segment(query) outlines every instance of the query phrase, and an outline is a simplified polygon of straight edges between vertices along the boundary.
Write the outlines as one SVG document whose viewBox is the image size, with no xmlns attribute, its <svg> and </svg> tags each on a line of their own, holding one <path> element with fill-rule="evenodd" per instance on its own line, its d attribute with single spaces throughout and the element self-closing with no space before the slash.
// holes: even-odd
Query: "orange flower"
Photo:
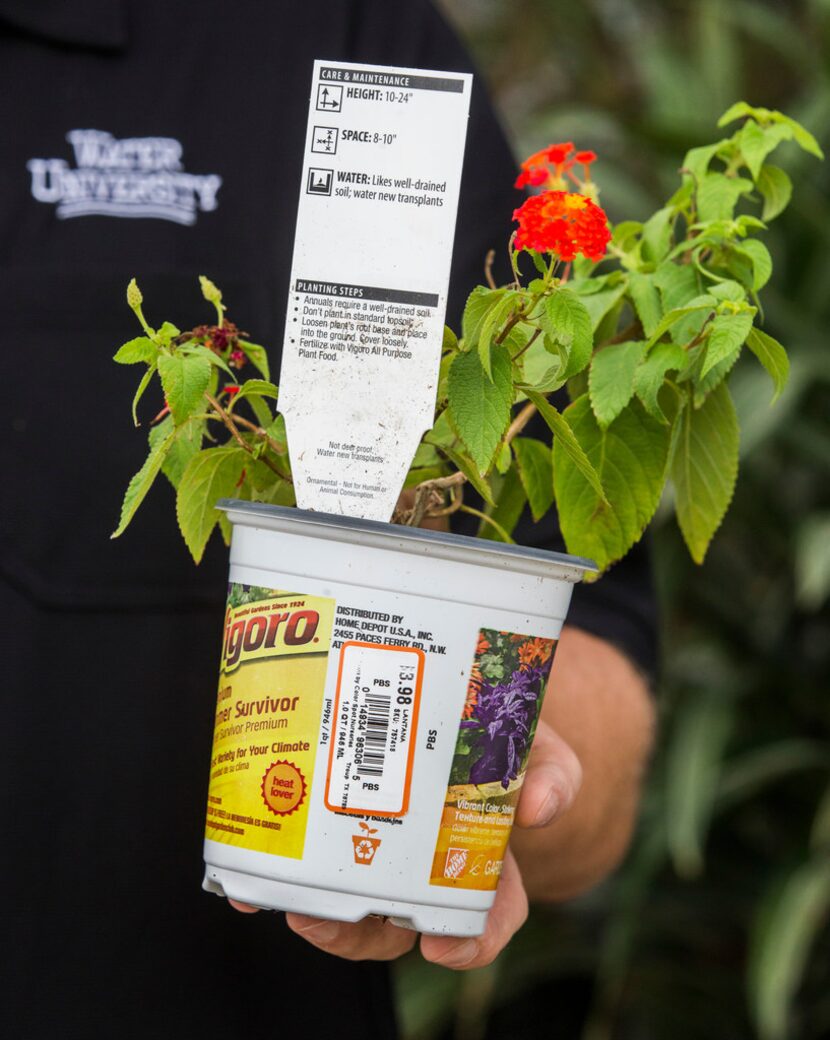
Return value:
<svg viewBox="0 0 830 1040">
<path fill-rule="evenodd" d="M 535 666 L 540 666 L 546 663 L 551 655 L 553 647 L 553 642 L 547 639 L 535 638 L 528 641 L 519 647 L 518 654 L 522 666 L 527 668 Z"/>
<path fill-rule="evenodd" d="M 491 645 L 484 635 L 480 633 L 478 639 L 476 650 L 476 657 L 480 657 L 484 653 L 491 648 Z"/>
<path fill-rule="evenodd" d="M 483 680 L 477 661 L 472 665 L 465 704 L 462 713 L 462 719 L 468 719 L 473 716 L 478 700 L 478 696 Z"/>
<path fill-rule="evenodd" d="M 600 260 L 604 255 L 611 236 L 605 212 L 584 195 L 559 191 L 547 191 L 526 200 L 513 214 L 513 219 L 519 223 L 515 244 L 517 249 L 531 249 L 537 252 L 555 254 L 561 261 L 572 261 L 579 253 L 593 260 Z"/>
<path fill-rule="evenodd" d="M 573 165 L 573 160 L 568 158 L 574 147 L 573 142 L 565 142 L 549 146 L 533 154 L 520 164 L 521 171 L 515 183 L 515 188 L 521 188 L 528 185 L 538 187 L 548 182 L 548 187 L 559 187 L 563 184 L 562 179 L 563 173 Z M 551 170 L 552 165 L 555 169 Z"/>
</svg>

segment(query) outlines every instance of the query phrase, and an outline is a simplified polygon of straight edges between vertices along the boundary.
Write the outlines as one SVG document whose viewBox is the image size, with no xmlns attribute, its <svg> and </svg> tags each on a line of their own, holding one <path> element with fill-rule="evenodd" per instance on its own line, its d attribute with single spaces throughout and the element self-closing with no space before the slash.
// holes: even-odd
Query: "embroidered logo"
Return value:
<svg viewBox="0 0 830 1040">
<path fill-rule="evenodd" d="M 154 218 L 168 220 L 185 225 L 194 225 L 199 211 L 211 211 L 217 208 L 217 194 L 223 180 L 218 174 L 190 174 L 182 168 L 182 144 L 173 138 L 153 137 L 117 139 L 107 132 L 89 129 L 70 131 L 65 137 L 74 150 L 75 168 L 63 159 L 31 159 L 26 164 L 31 176 L 31 193 L 37 201 L 56 206 L 56 215 L 61 219 L 93 215 L 134 218 Z"/>
</svg>

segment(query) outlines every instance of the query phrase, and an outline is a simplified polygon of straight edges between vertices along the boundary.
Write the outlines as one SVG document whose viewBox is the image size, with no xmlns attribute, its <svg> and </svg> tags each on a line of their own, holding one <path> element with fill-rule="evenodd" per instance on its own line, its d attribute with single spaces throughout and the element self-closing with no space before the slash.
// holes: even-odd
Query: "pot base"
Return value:
<svg viewBox="0 0 830 1040">
<path fill-rule="evenodd" d="M 386 917 L 398 926 L 429 934 L 456 936 L 478 936 L 484 932 L 488 912 L 431 906 L 358 894 L 339 892 L 264 878 L 223 868 L 208 866 L 202 886 L 205 891 L 250 904 L 261 909 L 287 911 L 346 922 L 356 922 L 372 914 Z"/>
</svg>

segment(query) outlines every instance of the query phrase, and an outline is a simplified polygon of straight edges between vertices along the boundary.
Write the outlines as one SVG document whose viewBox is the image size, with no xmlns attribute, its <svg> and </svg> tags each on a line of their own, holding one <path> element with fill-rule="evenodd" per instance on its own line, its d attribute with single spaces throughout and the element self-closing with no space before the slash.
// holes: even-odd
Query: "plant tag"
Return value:
<svg viewBox="0 0 830 1040">
<path fill-rule="evenodd" d="M 298 507 L 385 521 L 389 520 L 421 436 L 433 424 L 452 249 L 472 80 L 469 74 L 316 61 L 314 67 L 281 370 L 279 408 L 285 417 Z"/>
</svg>

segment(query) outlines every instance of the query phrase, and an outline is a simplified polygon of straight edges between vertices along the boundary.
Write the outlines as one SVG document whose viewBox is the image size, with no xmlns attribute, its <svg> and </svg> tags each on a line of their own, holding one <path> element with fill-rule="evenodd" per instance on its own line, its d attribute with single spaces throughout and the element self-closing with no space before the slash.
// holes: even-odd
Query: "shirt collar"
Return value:
<svg viewBox="0 0 830 1040">
<path fill-rule="evenodd" d="M 0 23 L 6 23 L 35 36 L 66 45 L 111 50 L 124 50 L 128 41 L 126 0 L 0 0 Z"/>
</svg>

